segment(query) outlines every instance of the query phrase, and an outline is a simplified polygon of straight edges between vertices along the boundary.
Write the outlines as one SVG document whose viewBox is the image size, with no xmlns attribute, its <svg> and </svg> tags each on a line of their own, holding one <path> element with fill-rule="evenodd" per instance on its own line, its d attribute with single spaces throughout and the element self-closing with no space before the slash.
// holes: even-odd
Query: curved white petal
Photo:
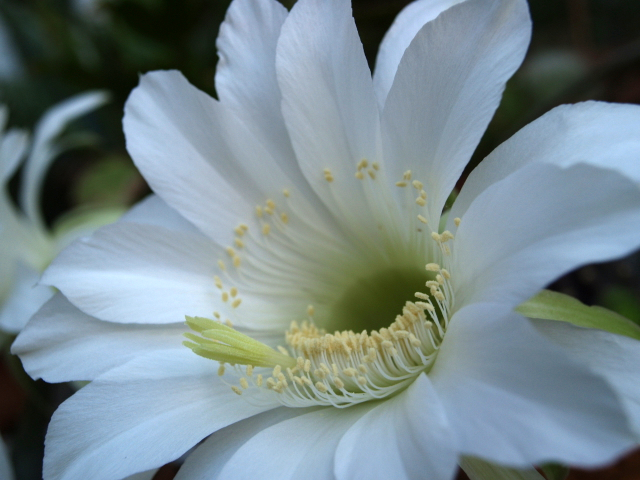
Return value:
<svg viewBox="0 0 640 480">
<path fill-rule="evenodd" d="M 335 464 L 336 479 L 343 480 L 358 478 L 379 479 L 413 479 L 448 480 L 453 478 L 457 470 L 458 455 L 456 442 L 444 408 L 428 377 L 421 374 L 409 388 L 395 397 L 385 400 L 357 421 L 341 439 L 336 453 Z"/>
<path fill-rule="evenodd" d="M 408 4 L 398 15 L 384 37 L 378 49 L 373 77 L 374 87 L 380 109 L 382 110 L 396 74 L 398 66 L 406 49 L 420 29 L 427 23 L 436 18 L 438 14 L 463 0 L 417 0 Z"/>
<path fill-rule="evenodd" d="M 636 443 L 627 424 L 622 406 L 609 385 L 587 368 L 571 361 L 556 347 L 539 335 L 525 319 L 497 304 L 475 304 L 458 311 L 452 319 L 435 364 L 429 375 L 446 411 L 459 443 L 461 453 L 479 457 L 506 465 L 525 468 L 548 461 L 558 461 L 575 465 L 594 466 L 611 460 Z"/>
<path fill-rule="evenodd" d="M 88 238 L 80 239 L 60 253 L 43 275 L 42 283 L 56 287 L 75 305 L 86 313 L 99 319 L 122 323 L 183 323 L 185 315 L 210 317 L 221 294 L 214 284 L 215 261 L 223 255 L 218 247 L 204 236 L 178 232 L 155 226 L 122 222 L 104 227 Z"/>
<path fill-rule="evenodd" d="M 498 147 L 475 168 L 466 181 L 452 209 L 450 218 L 461 217 L 476 197 L 491 185 L 530 163 L 549 163 L 565 167 L 580 163 L 584 163 L 615 170 L 640 184 L 640 106 L 589 101 L 573 105 L 560 105 L 522 129 Z"/>
<path fill-rule="evenodd" d="M 539 332 L 556 345 L 560 347 L 575 361 L 586 365 L 610 384 L 621 399 L 626 409 L 631 424 L 640 440 L 640 342 L 634 339 L 594 329 L 579 328 L 564 322 L 537 320 L 530 320 Z"/>
<path fill-rule="evenodd" d="M 15 172 L 24 156 L 26 152 L 29 142 L 29 136 L 27 132 L 17 129 L 12 129 L 2 135 L 2 131 L 0 129 L 0 182 L 3 188 Z"/>
<path fill-rule="evenodd" d="M 551 164 L 530 164 L 490 187 L 477 197 L 462 218 L 454 243 L 454 265 L 451 272 L 456 291 L 456 301 L 458 306 L 480 301 L 501 302 L 513 308 L 533 295 L 559 276 L 584 264 L 612 259 L 627 254 L 640 245 L 640 190 L 635 183 L 613 171 L 580 164 L 565 169 Z"/>
<path fill-rule="evenodd" d="M 13 288 L 8 297 L 0 308 L 0 329 L 13 333 L 17 333 L 22 330 L 34 313 L 53 296 L 54 292 L 49 286 L 37 285 L 40 278 L 40 272 L 20 262 L 16 266 Z"/>
<path fill-rule="evenodd" d="M 71 121 L 95 109 L 106 102 L 109 98 L 107 93 L 102 91 L 92 91 L 77 95 L 57 104 L 46 112 L 35 128 L 32 145 L 25 167 L 20 195 L 20 202 L 27 216 L 34 222 L 42 222 L 39 210 L 39 195 L 40 187 L 50 163 L 60 151 L 55 145 L 55 141 Z"/>
<path fill-rule="evenodd" d="M 0 478 L 7 480 L 12 480 L 15 478 L 14 475 L 13 470 L 9 456 L 4 443 L 0 436 Z"/>
<path fill-rule="evenodd" d="M 212 434 L 190 454 L 176 476 L 174 480 L 204 480 L 217 479 L 222 469 L 227 462 L 237 451 L 243 445 L 254 436 L 261 431 L 283 421 L 309 412 L 310 409 L 281 407 L 246 419 L 231 425 Z"/>
<path fill-rule="evenodd" d="M 214 165 L 234 165 L 235 159 L 227 144 L 214 99 L 190 85 L 178 71 L 151 72 L 141 77 L 139 86 L 133 90 L 126 103 L 123 124 L 129 153 L 151 187 L 161 198 L 210 237 L 226 243 L 232 239 L 232 230 L 252 210 L 253 185 L 243 185 L 245 178 L 235 178 L 237 185 L 217 171 Z"/>
<path fill-rule="evenodd" d="M 344 409 L 326 408 L 283 421 L 261 431 L 237 450 L 221 471 L 218 480 L 253 480 L 257 478 L 275 478 L 283 480 L 324 480 L 333 478 L 333 460 L 339 441 L 345 431 L 363 415 L 373 407 L 370 403 Z"/>
<path fill-rule="evenodd" d="M 412 170 L 414 178 L 424 183 L 428 197 L 429 218 L 435 221 L 439 218 L 445 202 L 473 152 L 500 102 L 506 82 L 522 62 L 529 43 L 531 28 L 527 3 L 523 0 L 500 0 L 488 3 L 484 0 L 469 0 L 452 7 L 424 26 L 414 38 L 403 56 L 385 104 L 382 120 L 385 159 L 393 182 L 401 180 L 406 170 Z"/>
<path fill-rule="evenodd" d="M 155 351 L 163 351 L 168 358 L 173 350 L 182 350 L 183 333 L 189 329 L 183 324 L 167 325 L 126 325 L 100 321 L 83 313 L 71 304 L 62 294 L 58 293 L 40 309 L 18 336 L 12 346 L 12 353 L 20 357 L 23 367 L 33 379 L 41 378 L 50 383 L 69 381 L 92 380 L 106 371 L 123 364 L 136 357 Z"/>
<path fill-rule="evenodd" d="M 143 224 L 148 225 L 154 225 L 179 232 L 198 233 L 199 231 L 196 227 L 163 201 L 158 195 L 151 194 L 136 204 L 128 211 L 120 217 L 120 222 L 126 222 Z"/>
<path fill-rule="evenodd" d="M 362 237 L 376 233 L 378 224 L 367 203 L 363 183 L 354 185 L 354 176 L 358 164 L 363 158 L 370 162 L 381 162 L 379 115 L 370 74 L 352 16 L 349 0 L 301 0 L 293 7 L 282 28 L 276 54 L 276 65 L 278 81 L 282 94 L 282 109 L 288 131 L 302 171 L 312 187 L 347 231 L 357 225 Z"/>
<path fill-rule="evenodd" d="M 252 406 L 235 395 L 228 386 L 222 383 L 216 373 L 217 368 L 214 362 L 200 358 L 184 347 L 183 352 L 168 356 L 163 352 L 156 352 L 133 360 L 102 375 L 64 402 L 53 415 L 45 442 L 44 476 L 45 480 L 74 480 L 80 478 L 90 478 L 96 480 L 116 480 L 128 475 L 158 467 L 179 457 L 209 434 L 230 424 L 269 409 Z"/>
</svg>

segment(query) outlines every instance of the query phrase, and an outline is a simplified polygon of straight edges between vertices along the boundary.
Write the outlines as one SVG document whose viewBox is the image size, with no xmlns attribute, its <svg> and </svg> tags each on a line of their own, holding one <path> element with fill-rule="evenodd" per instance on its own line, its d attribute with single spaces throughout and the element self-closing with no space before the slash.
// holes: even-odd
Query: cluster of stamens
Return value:
<svg viewBox="0 0 640 480">
<path fill-rule="evenodd" d="M 427 211 L 418 215 L 417 220 L 428 227 L 430 236 L 437 246 L 445 265 L 426 263 L 426 292 L 415 292 L 416 301 L 408 301 L 389 327 L 368 332 L 338 331 L 328 334 L 314 323 L 314 307 L 310 304 L 307 309 L 308 319 L 299 324 L 294 321 L 285 333 L 285 347 L 279 346 L 275 349 L 255 340 L 233 328 L 229 319 L 223 324 L 220 313 L 214 312 L 215 320 L 187 317 L 187 323 L 194 331 L 185 334 L 188 340 L 183 343 L 199 355 L 220 362 L 219 376 L 230 373 L 237 378 L 237 384 L 228 384 L 235 393 L 257 401 L 266 396 L 290 407 L 327 406 L 344 407 L 389 396 L 407 387 L 417 376 L 431 368 L 448 326 L 454 295 L 449 266 L 451 252 L 450 242 L 455 237 L 449 230 L 439 233 L 431 229 Z M 255 212 L 264 238 L 269 235 L 273 224 L 280 229 L 289 222 L 288 214 L 277 211 L 275 201 L 268 199 L 265 204 L 256 206 Z M 249 227 L 244 223 L 234 229 L 234 242 L 226 250 L 233 266 L 238 268 L 241 263 L 239 251 L 245 247 Z M 406 171 L 396 187 L 413 187 L 417 193 L 415 204 L 419 209 L 427 206 L 427 194 L 421 182 L 412 178 L 412 171 Z M 215 275 L 214 283 L 221 291 L 222 301 L 236 308 L 242 304 L 237 287 L 224 288 L 221 277 Z M 375 180 L 380 164 L 361 159 L 356 166 L 356 178 L 363 181 L 367 176 Z M 326 182 L 333 182 L 333 173 L 326 168 L 323 172 Z M 226 264 L 219 260 L 220 272 L 226 272 Z M 283 190 L 284 197 L 290 197 L 289 190 Z M 458 227 L 461 219 L 455 218 L 454 223 Z"/>
</svg>

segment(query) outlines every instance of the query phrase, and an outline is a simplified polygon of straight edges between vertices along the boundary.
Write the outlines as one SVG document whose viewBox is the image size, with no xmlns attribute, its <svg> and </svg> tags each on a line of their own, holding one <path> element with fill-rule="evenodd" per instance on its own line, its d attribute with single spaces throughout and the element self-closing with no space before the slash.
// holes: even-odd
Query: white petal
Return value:
<svg viewBox="0 0 640 480">
<path fill-rule="evenodd" d="M 448 480 L 454 477 L 457 470 L 458 452 L 447 415 L 427 375 L 420 375 L 408 389 L 393 398 L 385 400 L 357 421 L 342 438 L 338 446 L 335 462 L 337 480 L 345 480 L 354 478 L 383 479 L 413 479 Z"/>
<path fill-rule="evenodd" d="M 3 187 L 9 181 L 19 165 L 27 149 L 29 138 L 28 133 L 24 131 L 16 129 L 12 129 L 2 135 L 0 130 L 0 181 Z"/>
<path fill-rule="evenodd" d="M 0 438 L 0 478 L 4 480 L 12 480 L 15 478 L 13 473 L 13 469 L 11 463 L 6 447 L 1 437 Z"/>
<path fill-rule="evenodd" d="M 373 79 L 376 96 L 381 110 L 383 109 L 387 95 L 392 85 L 398 66 L 405 51 L 422 26 L 436 18 L 438 14 L 463 0 L 416 0 L 406 6 L 398 15 L 384 37 L 379 47 L 375 65 Z"/>
<path fill-rule="evenodd" d="M 231 170 L 236 160 L 227 144 L 217 111 L 215 100 L 189 84 L 179 72 L 171 71 L 150 73 L 141 77 L 139 86 L 134 89 L 126 103 L 123 124 L 129 153 L 155 193 L 207 235 L 224 243 L 230 242 L 233 234 L 232 230 L 254 208 L 250 196 L 255 195 L 253 185 L 246 185 L 245 178 L 225 178 L 213 165 L 225 165 Z"/>
<path fill-rule="evenodd" d="M 190 454 L 176 476 L 174 480 L 208 480 L 217 478 L 227 461 L 236 453 L 238 449 L 252 437 L 261 431 L 280 422 L 309 412 L 309 409 L 281 407 L 252 417 L 219 430 L 211 435 Z"/>
<path fill-rule="evenodd" d="M 479 457 L 506 465 L 527 468 L 531 465 L 551 461 L 587 466 L 594 466 L 611 460 L 636 443 L 627 425 L 622 406 L 607 383 L 584 367 L 572 362 L 556 347 L 542 338 L 525 319 L 497 304 L 476 304 L 460 310 L 452 319 L 433 369 L 429 374 L 446 410 L 459 442 L 461 453 Z"/>
<path fill-rule="evenodd" d="M 122 323 L 170 323 L 183 322 L 185 315 L 210 317 L 220 296 L 214 284 L 215 261 L 223 255 L 215 244 L 203 236 L 178 232 L 151 225 L 142 225 L 123 222 L 104 227 L 89 238 L 80 239 L 63 251 L 43 274 L 42 283 L 59 288 L 71 302 L 85 312 L 100 319 Z"/>
<path fill-rule="evenodd" d="M 590 101 L 573 105 L 564 105 L 557 107 L 525 127 L 497 148 L 475 168 L 464 184 L 452 210 L 451 218 L 461 217 L 465 212 L 475 197 L 491 185 L 530 163 L 550 163 L 564 167 L 568 167 L 577 163 L 586 163 L 605 168 L 613 169 L 640 183 L 640 167 L 637 162 L 640 152 L 640 105 L 614 104 Z"/>
<path fill-rule="evenodd" d="M 62 404 L 52 417 L 45 443 L 44 476 L 46 480 L 74 480 L 78 478 L 90 478 L 96 480 L 116 480 L 128 475 L 158 467 L 177 458 L 209 434 L 230 424 L 269 409 L 252 406 L 238 397 L 217 376 L 215 363 L 198 357 L 185 348 L 182 353 L 174 353 L 168 357 L 164 352 L 157 352 L 138 358 L 99 377 Z"/>
<path fill-rule="evenodd" d="M 373 407 L 369 403 L 344 409 L 326 408 L 278 423 L 260 432 L 242 446 L 223 468 L 218 480 L 252 480 L 258 478 L 275 478 L 283 480 L 302 479 L 307 480 L 324 480 L 333 478 L 333 460 L 339 441 L 344 432 L 364 414 Z"/>
<path fill-rule="evenodd" d="M 239 117 L 268 148 L 282 167 L 299 171 L 285 126 L 280 107 L 281 97 L 275 70 L 276 47 L 282 25 L 288 13 L 285 7 L 275 0 L 235 0 L 231 4 L 221 25 L 216 44 L 219 56 L 215 77 L 216 89 L 221 103 Z"/>
<path fill-rule="evenodd" d="M 62 294 L 57 294 L 36 313 L 12 345 L 12 353 L 20 356 L 24 368 L 33 379 L 41 378 L 50 383 L 68 381 L 91 380 L 110 369 L 123 364 L 136 357 L 154 351 L 164 351 L 168 357 L 172 350 L 182 349 L 183 333 L 189 329 L 182 324 L 170 325 L 126 325 L 100 321 L 83 313 L 66 300 Z"/>
<path fill-rule="evenodd" d="M 586 365 L 606 380 L 614 389 L 623 402 L 633 428 L 640 440 L 640 383 L 638 366 L 640 365 L 640 344 L 637 340 L 594 329 L 579 328 L 564 322 L 537 320 L 531 320 L 539 332 L 555 344 L 560 347 L 575 361 Z"/>
<path fill-rule="evenodd" d="M 20 194 L 20 202 L 29 218 L 36 223 L 41 221 L 39 210 L 39 192 L 45 175 L 50 163 L 59 152 L 55 144 L 57 138 L 70 122 L 104 104 L 108 99 L 106 92 L 98 91 L 92 91 L 77 95 L 57 104 L 46 112 L 35 128 L 31 150 L 25 165 L 22 188 Z"/>
<path fill-rule="evenodd" d="M 49 286 L 37 285 L 40 278 L 40 272 L 20 262 L 19 262 L 16 268 L 13 289 L 9 294 L 9 296 L 2 305 L 0 309 L 0 328 L 11 333 L 18 333 L 27 323 L 29 319 L 39 308 L 53 296 L 54 292 Z"/>
<path fill-rule="evenodd" d="M 154 225 L 181 232 L 197 233 L 198 231 L 193 224 L 188 221 L 177 212 L 166 204 L 159 196 L 153 194 L 148 196 L 134 206 L 120 218 L 120 222 L 125 222 Z"/>
<path fill-rule="evenodd" d="M 418 32 L 403 56 L 385 105 L 383 116 L 383 133 L 385 157 L 393 182 L 401 180 L 404 171 L 411 170 L 415 178 L 424 183 L 428 196 L 429 217 L 434 220 L 439 218 L 445 202 L 473 152 L 500 102 L 505 84 L 523 60 L 529 41 L 531 27 L 527 4 L 525 0 L 498 0 L 488 5 L 485 0 L 470 0 L 449 8 Z"/>
<path fill-rule="evenodd" d="M 612 259 L 627 254 L 640 245 L 640 191 L 634 183 L 616 172 L 581 164 L 564 169 L 551 164 L 530 164 L 491 186 L 476 198 L 464 216 L 456 234 L 452 278 L 456 286 L 456 301 L 459 306 L 478 301 L 504 302 L 512 308 L 529 298 L 559 276 L 584 264 Z"/>
<path fill-rule="evenodd" d="M 379 115 L 370 74 L 347 0 L 300 0 L 292 9 L 283 26 L 277 49 L 276 64 L 278 80 L 282 94 L 282 110 L 292 143 L 303 172 L 312 187 L 347 230 L 355 226 L 376 233 L 378 226 L 367 203 L 364 190 L 354 177 L 358 163 L 365 158 L 371 163 L 381 161 Z M 328 175 L 333 181 L 326 181 Z"/>
</svg>

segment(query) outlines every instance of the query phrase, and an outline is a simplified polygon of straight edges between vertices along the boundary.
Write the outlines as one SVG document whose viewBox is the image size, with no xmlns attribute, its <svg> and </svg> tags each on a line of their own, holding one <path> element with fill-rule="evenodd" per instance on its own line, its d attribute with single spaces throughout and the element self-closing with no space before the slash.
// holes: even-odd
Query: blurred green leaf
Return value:
<svg viewBox="0 0 640 480">
<path fill-rule="evenodd" d="M 466 456 L 462 456 L 459 461 L 460 466 L 471 480 L 545 480 L 543 476 L 534 469 L 522 470 L 510 468 L 487 462 L 478 458 Z"/>
<path fill-rule="evenodd" d="M 569 468 L 565 466 L 555 463 L 545 464 L 546 465 L 541 466 L 541 470 L 543 471 L 545 477 L 549 480 L 565 480 L 569 473 Z"/>
<path fill-rule="evenodd" d="M 543 289 L 539 294 L 516 308 L 517 312 L 529 318 L 564 321 L 582 327 L 598 329 L 640 340 L 640 327 L 628 319 L 610 310 L 597 306 L 587 306 L 574 298 L 564 294 Z"/>
</svg>

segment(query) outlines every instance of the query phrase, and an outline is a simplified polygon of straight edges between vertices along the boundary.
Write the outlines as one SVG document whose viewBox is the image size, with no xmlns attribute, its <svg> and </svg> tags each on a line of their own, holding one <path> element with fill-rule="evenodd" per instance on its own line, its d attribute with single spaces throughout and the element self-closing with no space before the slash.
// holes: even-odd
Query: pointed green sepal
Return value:
<svg viewBox="0 0 640 480">
<path fill-rule="evenodd" d="M 530 318 L 563 321 L 582 327 L 599 329 L 612 333 L 627 336 L 640 341 L 640 326 L 620 315 L 614 312 L 599 306 L 587 306 L 574 298 L 564 294 L 547 290 L 543 290 L 535 296 L 517 307 L 516 311 L 522 315 Z"/>
</svg>

